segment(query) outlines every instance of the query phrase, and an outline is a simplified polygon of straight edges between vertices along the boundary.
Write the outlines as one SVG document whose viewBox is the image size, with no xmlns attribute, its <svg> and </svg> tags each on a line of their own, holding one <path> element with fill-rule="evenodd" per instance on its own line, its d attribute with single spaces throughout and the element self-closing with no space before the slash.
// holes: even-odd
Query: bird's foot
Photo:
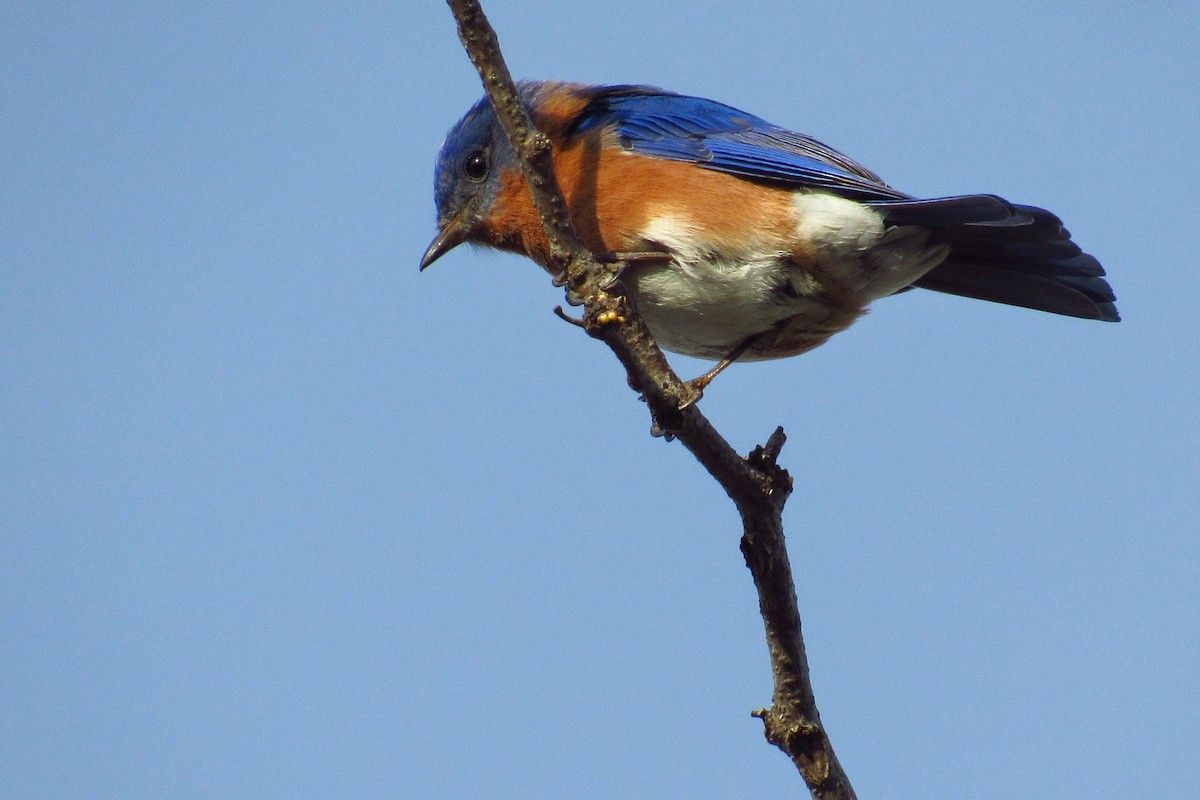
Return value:
<svg viewBox="0 0 1200 800">
<path fill-rule="evenodd" d="M 672 257 L 669 253 L 658 251 L 608 251 L 596 254 L 596 260 L 609 267 L 609 273 L 601 282 L 600 289 L 608 289 L 620 279 L 625 269 L 632 265 L 643 263 L 665 262 L 670 261 Z"/>
<path fill-rule="evenodd" d="M 685 409 L 701 399 L 706 388 L 716 377 L 750 349 L 759 338 L 761 334 L 753 334 L 741 342 L 728 353 L 725 357 L 706 373 L 685 383 L 690 391 L 690 397 L 680 406 L 681 410 Z"/>
<path fill-rule="evenodd" d="M 703 397 L 705 389 L 715 376 L 717 371 L 710 370 L 708 373 L 691 380 L 685 381 L 684 384 L 688 391 L 688 397 L 679 405 L 679 410 L 683 411 L 695 404 Z"/>
</svg>

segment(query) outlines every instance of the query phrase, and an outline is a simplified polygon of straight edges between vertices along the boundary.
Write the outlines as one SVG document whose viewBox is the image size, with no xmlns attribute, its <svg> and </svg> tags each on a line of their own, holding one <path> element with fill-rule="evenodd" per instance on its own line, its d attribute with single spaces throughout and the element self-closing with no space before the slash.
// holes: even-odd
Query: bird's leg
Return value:
<svg viewBox="0 0 1200 800">
<path fill-rule="evenodd" d="M 712 381 L 718 375 L 748 351 L 760 338 L 761 333 L 755 333 L 746 338 L 736 346 L 719 362 L 711 369 L 702 375 L 687 382 L 688 386 L 695 391 L 692 398 L 684 404 L 684 408 L 696 402 L 702 397 L 704 390 Z"/>
<path fill-rule="evenodd" d="M 620 280 L 625 268 L 638 263 L 661 262 L 670 261 L 672 257 L 669 253 L 657 251 L 606 251 L 593 254 L 595 260 L 605 268 L 605 273 L 600 279 L 598 288 L 602 290 L 609 289 Z M 568 280 L 565 272 L 554 276 L 552 283 L 557 287 L 567 286 Z"/>
<path fill-rule="evenodd" d="M 653 261 L 668 261 L 673 257 L 670 253 L 659 251 L 607 251 L 596 255 L 597 260 L 603 263 L 614 263 L 618 262 L 635 263 Z"/>
<path fill-rule="evenodd" d="M 657 251 L 609 251 L 596 254 L 596 258 L 601 264 L 610 265 L 610 272 L 599 288 L 604 289 L 609 288 L 619 280 L 625 268 L 629 266 L 641 263 L 662 262 L 670 261 L 672 257 L 669 253 Z"/>
</svg>

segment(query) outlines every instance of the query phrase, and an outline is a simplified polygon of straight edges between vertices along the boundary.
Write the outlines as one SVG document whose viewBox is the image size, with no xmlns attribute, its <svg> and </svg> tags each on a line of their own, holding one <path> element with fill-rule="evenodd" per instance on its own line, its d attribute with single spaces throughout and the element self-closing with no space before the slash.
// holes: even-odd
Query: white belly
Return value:
<svg viewBox="0 0 1200 800">
<path fill-rule="evenodd" d="M 659 344 L 668 350 L 702 358 L 720 359 L 750 336 L 784 325 L 803 327 L 807 317 L 818 327 L 828 317 L 830 304 L 836 302 L 842 312 L 848 307 L 864 308 L 873 300 L 904 288 L 943 260 L 949 248 L 945 245 L 928 246 L 925 229 L 885 227 L 881 214 L 868 206 L 828 194 L 797 193 L 793 201 L 794 237 L 791 241 L 769 240 L 752 229 L 736 240 L 713 241 L 691 221 L 686 210 L 673 209 L 656 216 L 641 234 L 645 249 L 671 254 L 670 261 L 636 263 L 624 277 L 636 304 Z M 774 357 L 769 353 L 748 354 L 747 359 Z"/>
<path fill-rule="evenodd" d="M 720 359 L 749 336 L 768 329 L 797 312 L 791 305 L 780 302 L 778 287 L 787 283 L 789 267 L 782 254 L 768 254 L 742 261 L 726 261 L 713 257 L 706 260 L 695 260 L 678 257 L 665 264 L 645 264 L 636 266 L 627 278 L 636 305 L 660 345 L 665 349 L 701 358 Z"/>
</svg>

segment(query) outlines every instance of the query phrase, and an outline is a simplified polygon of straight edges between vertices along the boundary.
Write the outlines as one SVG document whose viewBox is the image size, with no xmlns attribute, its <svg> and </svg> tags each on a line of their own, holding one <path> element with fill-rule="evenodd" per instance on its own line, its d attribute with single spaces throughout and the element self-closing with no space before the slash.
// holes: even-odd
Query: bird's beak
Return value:
<svg viewBox="0 0 1200 800">
<path fill-rule="evenodd" d="M 421 272 L 439 258 L 467 240 L 468 231 L 461 221 L 461 217 L 457 217 L 447 222 L 439 231 L 421 259 L 419 267 Z"/>
</svg>

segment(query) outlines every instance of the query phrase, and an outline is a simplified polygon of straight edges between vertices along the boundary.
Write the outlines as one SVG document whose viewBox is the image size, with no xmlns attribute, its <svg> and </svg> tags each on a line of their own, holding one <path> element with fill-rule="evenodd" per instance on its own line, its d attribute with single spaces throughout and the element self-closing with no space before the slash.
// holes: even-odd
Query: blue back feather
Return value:
<svg viewBox="0 0 1200 800">
<path fill-rule="evenodd" d="M 855 199 L 882 201 L 901 199 L 908 197 L 886 185 L 877 175 L 839 152 L 806 135 L 789 131 L 738 109 L 703 98 L 684 96 L 645 86 L 598 87 L 595 96 L 580 117 L 575 130 L 580 133 L 599 128 L 613 128 L 622 145 L 633 152 L 655 157 L 693 163 L 702 167 L 767 182 L 775 182 L 789 186 L 818 188 Z"/>
</svg>

